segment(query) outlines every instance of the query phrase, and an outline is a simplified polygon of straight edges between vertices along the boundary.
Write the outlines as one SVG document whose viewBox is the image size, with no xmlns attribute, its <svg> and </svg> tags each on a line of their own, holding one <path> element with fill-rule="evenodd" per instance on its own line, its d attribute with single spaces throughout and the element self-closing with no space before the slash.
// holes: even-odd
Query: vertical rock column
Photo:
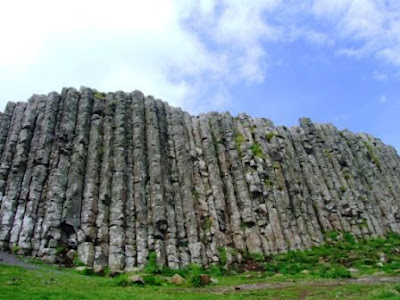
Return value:
<svg viewBox="0 0 400 300">
<path fill-rule="evenodd" d="M 46 215 L 50 206 L 49 200 L 47 201 L 49 193 L 50 176 L 53 169 L 57 167 L 59 152 L 58 154 L 59 144 L 59 139 L 61 135 L 64 110 L 64 106 L 67 96 L 68 89 L 63 89 L 61 95 L 56 94 L 57 96 L 57 106 L 55 107 L 56 111 L 54 113 L 54 127 L 52 132 L 44 138 L 47 146 L 44 148 L 43 155 L 38 155 L 43 157 L 43 163 L 47 170 L 47 172 L 42 189 L 41 195 L 36 210 L 36 221 L 34 224 L 33 234 L 31 240 L 32 252 L 31 256 L 42 256 L 44 251 L 44 247 L 46 243 L 45 231 L 50 227 L 43 221 L 48 220 Z M 48 110 L 50 106 L 47 106 L 46 110 Z M 41 161 L 39 158 L 39 165 Z M 50 123 L 48 123 L 49 127 Z"/>
<path fill-rule="evenodd" d="M 165 107 L 165 103 L 158 99 L 155 101 L 156 115 L 158 120 L 158 124 L 160 151 L 160 168 L 162 172 L 162 177 L 161 181 L 163 201 L 162 200 L 163 207 L 163 211 L 165 218 L 165 223 L 158 223 L 158 229 L 162 235 L 162 239 L 156 242 L 155 248 L 158 258 L 157 262 L 160 267 L 164 266 L 166 264 L 171 268 L 178 268 L 177 260 L 171 261 L 171 254 L 176 256 L 176 246 L 175 231 L 171 235 L 171 230 L 168 228 L 171 223 L 174 223 L 174 215 L 172 215 L 172 220 L 168 221 L 168 206 L 173 199 L 171 181 L 171 166 L 169 154 L 170 152 L 168 141 L 169 136 L 168 133 L 167 116 Z M 175 224 L 171 225 L 174 229 Z M 172 248 L 171 245 L 175 245 Z"/>
<path fill-rule="evenodd" d="M 91 236 L 84 233 L 81 229 L 81 216 L 83 193 L 86 165 L 86 159 L 88 151 L 90 124 L 93 96 L 91 89 L 83 88 L 80 93 L 80 98 L 78 104 L 77 120 L 75 130 L 72 153 L 69 160 L 70 164 L 68 175 L 68 179 L 66 191 L 66 198 L 63 206 L 62 219 L 62 234 L 65 234 L 69 243 L 78 244 L 78 254 L 83 263 L 91 265 L 93 261 L 93 245 L 90 241 Z M 78 235 L 75 241 L 75 235 L 71 236 L 70 230 L 72 230 Z"/>
<path fill-rule="evenodd" d="M 392 220 L 393 223 L 389 225 L 391 230 L 395 232 L 400 232 L 400 206 L 399 208 L 400 200 L 400 176 L 396 176 L 400 173 L 400 162 L 396 158 L 397 154 L 395 149 L 391 146 L 385 145 L 380 141 L 375 139 L 376 143 L 378 147 L 377 151 L 378 158 L 385 173 L 386 181 L 386 194 L 390 200 L 392 209 L 391 212 L 393 217 Z"/>
<path fill-rule="evenodd" d="M 380 140 L 376 139 L 369 135 L 368 134 L 369 144 L 375 147 L 373 154 L 376 156 L 372 158 L 378 166 L 379 169 L 382 175 L 380 176 L 381 182 L 380 186 L 382 189 L 381 199 L 387 201 L 386 204 L 382 203 L 388 210 L 385 216 L 388 222 L 388 229 L 394 232 L 400 232 L 400 208 L 399 210 L 400 194 L 399 177 L 398 166 L 398 160 L 396 161 L 393 151 L 395 151 L 392 147 L 384 145 Z M 397 170 L 395 169 L 397 164 Z"/>
<path fill-rule="evenodd" d="M 229 240 L 225 233 L 230 230 L 230 225 L 226 203 L 224 188 L 225 184 L 223 179 L 226 171 L 225 152 L 223 141 L 219 134 L 218 115 L 214 114 L 200 115 L 200 132 L 202 140 L 202 145 L 205 163 L 207 164 L 208 174 L 208 182 L 211 189 L 211 194 L 208 198 L 207 202 L 208 202 L 211 226 L 210 225 L 211 241 L 210 245 L 211 263 L 219 263 L 219 250 L 227 244 L 229 244 Z"/>
<path fill-rule="evenodd" d="M 216 257 L 212 249 L 216 248 L 215 240 L 212 233 L 214 230 L 207 200 L 212 194 L 208 180 L 208 173 L 207 166 L 204 159 L 204 152 L 202 148 L 202 141 L 199 128 L 199 118 L 190 116 L 188 113 L 184 113 L 184 120 L 187 127 L 188 141 L 187 143 L 192 167 L 192 180 L 193 184 L 192 193 L 193 198 L 199 237 L 199 241 L 201 241 L 200 255 L 201 255 L 202 264 L 206 266 L 214 262 Z"/>
<path fill-rule="evenodd" d="M 285 183 L 285 179 L 282 173 L 281 163 L 281 158 L 279 154 L 280 148 L 280 144 L 278 140 L 278 135 L 276 128 L 272 128 L 269 124 L 264 124 L 265 132 L 266 135 L 271 135 L 270 139 L 266 136 L 265 142 L 259 142 L 263 150 L 263 154 L 265 159 L 265 176 L 263 179 L 263 195 L 265 195 L 265 201 L 269 222 L 265 228 L 264 235 L 272 252 L 283 252 L 287 250 L 289 246 L 287 235 L 286 205 L 287 205 L 286 199 L 281 199 L 284 195 Z"/>
<path fill-rule="evenodd" d="M 325 155 L 330 151 L 326 144 L 326 137 L 325 139 L 320 124 L 309 123 L 303 119 L 303 127 L 304 125 L 313 137 L 312 141 L 314 150 L 314 156 L 319 166 L 319 171 L 321 172 L 321 176 L 324 180 L 323 185 L 321 185 L 324 197 L 324 203 L 325 209 L 329 214 L 329 218 L 334 230 L 339 231 L 350 231 L 351 224 L 348 224 L 340 212 L 340 204 L 339 181 L 333 169 L 329 155 Z M 342 201 L 346 202 L 353 206 L 351 192 L 347 191 L 342 195 Z"/>
<path fill-rule="evenodd" d="M 205 160 L 205 153 L 203 149 L 203 141 L 200 126 L 200 117 L 192 117 L 190 122 L 191 124 L 191 132 L 194 145 L 191 146 L 191 154 L 193 162 L 193 175 L 194 185 L 193 196 L 196 213 L 198 220 L 199 239 L 202 243 L 203 247 L 202 252 L 203 264 L 208 265 L 212 263 L 217 255 L 217 245 L 213 235 L 218 226 L 215 220 L 217 220 L 215 209 L 210 210 L 210 199 L 212 199 L 212 190 L 208 179 L 209 175 L 208 166 Z M 215 208 L 213 204 L 211 208 Z"/>
<path fill-rule="evenodd" d="M 6 140 L 7 140 L 7 136 L 10 129 L 10 125 L 15 107 L 16 107 L 16 104 L 12 102 L 8 102 L 5 109 L 4 113 L 0 113 L 0 157 L 2 155 Z"/>
<path fill-rule="evenodd" d="M 23 253 L 31 253 L 33 246 L 32 240 L 34 229 L 37 224 L 39 228 L 41 223 L 38 214 L 39 203 L 41 202 L 42 194 L 49 171 L 49 163 L 52 145 L 54 141 L 54 137 L 56 122 L 60 99 L 60 95 L 54 92 L 49 94 L 45 101 L 45 106 L 41 121 L 37 124 L 38 129 L 34 131 L 38 136 L 36 152 L 29 154 L 34 158 L 31 179 L 26 199 L 25 212 L 23 218 L 21 231 L 20 233 L 18 246 Z"/>
<path fill-rule="evenodd" d="M 323 232 L 331 231 L 335 228 L 331 222 L 330 213 L 326 210 L 324 202 L 332 200 L 331 199 L 330 195 L 326 195 L 328 190 L 325 183 L 324 178 L 320 171 L 318 161 L 314 153 L 319 149 L 312 146 L 316 143 L 316 140 L 315 132 L 309 119 L 300 119 L 300 138 L 304 149 L 308 156 L 307 157 L 308 163 L 304 166 L 305 168 L 304 172 L 307 174 L 306 181 L 310 195 L 311 201 L 317 216 L 318 221 Z"/>
<path fill-rule="evenodd" d="M 127 148 L 126 165 L 127 175 L 126 173 L 127 187 L 125 213 L 126 222 L 125 233 L 125 258 L 125 270 L 129 270 L 136 266 L 137 262 L 136 255 L 137 257 L 136 248 L 136 217 L 135 213 L 134 192 L 133 165 L 134 146 L 133 133 L 133 118 L 132 113 L 133 109 L 132 104 L 132 93 L 127 95 L 126 110 L 126 134 Z"/>
<path fill-rule="evenodd" d="M 276 131 L 271 121 L 260 119 L 248 119 L 247 116 L 240 116 L 239 120 L 244 128 L 248 128 L 245 135 L 248 137 L 251 133 L 251 140 L 254 142 L 246 152 L 244 158 L 246 158 L 247 168 L 251 170 L 246 172 L 246 178 L 249 184 L 250 193 L 253 199 L 253 208 L 256 219 L 256 224 L 258 228 L 263 252 L 267 254 L 272 252 L 283 251 L 287 249 L 287 242 L 289 239 L 284 229 L 286 211 L 284 195 L 285 182 L 280 171 L 280 158 L 276 155 L 278 151 L 279 145 L 275 139 L 267 139 L 265 136 L 273 130 L 274 135 Z"/>
<path fill-rule="evenodd" d="M 26 106 L 26 103 L 18 103 L 13 111 L 13 115 L 11 119 L 8 134 L 3 148 L 3 152 L 1 157 L 0 172 L 0 203 L 3 204 L 3 198 L 7 184 L 7 180 L 10 172 L 18 140 L 19 134 L 21 130 L 22 123 Z M 0 212 L 0 216 L 5 213 L 1 207 Z M 3 209 L 7 209 L 6 207 Z"/>
<path fill-rule="evenodd" d="M 375 205 L 379 207 L 378 212 L 380 215 L 382 228 L 385 232 L 389 231 L 400 232 L 400 219 L 398 216 L 398 196 L 396 192 L 395 185 L 392 183 L 397 181 L 396 178 L 393 182 L 388 173 L 391 168 L 386 165 L 386 156 L 381 154 L 384 147 L 382 147 L 381 142 L 366 134 L 360 134 L 358 137 L 358 142 L 362 150 L 359 152 L 364 153 L 364 162 L 366 161 L 369 165 L 371 169 L 368 179 L 368 185 L 375 199 Z"/>
<path fill-rule="evenodd" d="M 66 240 L 70 248 L 77 248 L 76 239 L 76 234 L 75 230 L 72 226 L 65 224 L 61 230 L 63 207 L 66 198 L 66 194 L 70 164 L 70 156 L 74 147 L 75 130 L 77 117 L 79 94 L 76 89 L 64 89 L 61 95 L 65 103 L 59 125 L 59 129 L 56 137 L 57 141 L 55 146 L 52 151 L 50 167 L 51 169 L 48 181 L 48 190 L 47 192 L 44 212 L 45 212 L 43 223 L 40 231 L 41 239 L 41 243 L 38 255 L 51 262 L 56 260 L 57 248 L 63 232 L 63 238 L 72 240 L 70 242 Z M 76 183 L 77 186 L 82 183 Z"/>
<path fill-rule="evenodd" d="M 225 141 L 226 149 L 226 175 L 227 189 L 226 198 L 230 213 L 231 232 L 233 244 L 232 247 L 240 251 L 245 251 L 245 246 L 243 234 L 242 225 L 247 223 L 251 224 L 254 222 L 255 218 L 253 214 L 250 196 L 248 193 L 248 188 L 244 178 L 242 166 L 240 162 L 239 151 L 235 141 L 236 140 L 236 136 L 232 117 L 227 112 L 222 116 L 222 120 L 221 124 Z"/>
<path fill-rule="evenodd" d="M 12 161 L 9 175 L 7 179 L 7 183 L 2 202 L 0 218 L 1 225 L 0 234 L 0 248 L 4 248 L 8 246 L 11 230 L 13 226 L 14 218 L 16 211 L 22 183 L 25 172 L 29 154 L 37 113 L 37 108 L 38 100 L 36 96 L 33 96 L 29 101 L 23 116 L 21 127 L 15 149 L 15 154 Z"/>
<path fill-rule="evenodd" d="M 85 88 L 80 95 L 77 109 L 77 120 L 75 128 L 72 153 L 69 160 L 70 164 L 66 193 L 66 199 L 63 205 L 62 221 L 67 226 L 73 227 L 77 233 L 81 223 L 81 213 L 84 179 L 86 162 L 87 148 L 89 137 L 91 109 L 93 99 L 92 92 Z"/>
<path fill-rule="evenodd" d="M 206 242 L 204 246 L 208 261 L 209 264 L 218 262 L 218 250 L 220 237 L 219 234 L 219 228 L 218 211 L 216 207 L 214 193 L 218 194 L 223 197 L 218 200 L 222 201 L 224 197 L 220 180 L 219 173 L 215 173 L 218 167 L 215 152 L 213 140 L 209 128 L 209 121 L 207 115 L 201 115 L 199 118 L 199 122 L 192 127 L 198 130 L 201 150 L 202 148 L 201 163 L 205 165 L 200 167 L 203 169 L 202 175 L 207 192 L 206 204 L 205 209 L 207 210 L 206 217 L 199 226 L 200 232 Z M 218 177 L 219 181 L 217 183 L 214 179 Z"/>
<path fill-rule="evenodd" d="M 258 152 L 256 156 L 253 150 L 255 146 L 259 149 L 259 145 L 253 138 L 254 125 L 249 121 L 250 117 L 242 113 L 235 122 L 236 132 L 237 147 L 240 153 L 244 180 L 248 187 L 247 191 L 250 202 L 245 201 L 252 204 L 251 205 L 252 214 L 248 216 L 254 217 L 247 222 L 243 222 L 244 235 L 246 243 L 247 251 L 251 253 L 263 253 L 262 241 L 259 229 L 256 225 L 257 221 L 260 217 L 257 212 L 259 204 L 263 201 L 263 185 L 256 169 L 263 164 L 263 154 Z"/>
<path fill-rule="evenodd" d="M 329 131 L 327 135 L 328 126 L 324 124 L 315 124 L 320 139 L 324 141 L 323 145 L 324 147 L 319 152 L 324 161 L 324 167 L 323 167 L 328 188 L 332 197 L 333 203 L 326 206 L 334 211 L 338 214 L 342 229 L 343 231 L 353 232 L 354 235 L 362 237 L 362 233 L 357 221 L 361 219 L 361 212 L 365 210 L 362 201 L 358 201 L 359 195 L 358 190 L 352 176 L 347 167 L 341 169 L 336 162 L 335 156 L 332 152 L 337 145 L 333 144 L 331 140 L 335 137 L 335 132 Z"/>
<path fill-rule="evenodd" d="M 102 139 L 102 145 L 100 146 L 99 153 L 101 162 L 100 173 L 98 208 L 98 212 L 96 218 L 96 222 L 97 234 L 95 242 L 95 248 L 94 269 L 100 270 L 108 265 L 109 255 L 109 225 L 110 221 L 109 217 L 110 213 L 111 193 L 112 176 L 110 175 L 113 171 L 113 134 L 115 107 L 114 94 L 107 94 L 105 98 L 103 109 L 104 116 L 101 129 Z"/>
<path fill-rule="evenodd" d="M 325 126 L 329 142 L 333 139 L 333 142 L 331 156 L 337 173 L 341 175 L 342 186 L 350 188 L 360 208 L 364 212 L 361 212 L 359 221 L 362 220 L 358 225 L 365 237 L 374 236 L 383 234 L 381 227 L 378 221 L 378 217 L 374 198 L 370 198 L 370 191 L 368 185 L 368 177 L 370 173 L 370 169 L 365 170 L 365 166 L 358 165 L 357 157 L 358 149 L 355 154 L 347 142 L 347 139 L 342 131 L 338 131 L 333 125 Z M 348 203 L 342 202 L 342 216 L 347 217 L 352 216 L 354 211 L 356 215 L 358 214 Z"/>
<path fill-rule="evenodd" d="M 177 170 L 177 166 L 175 146 L 173 135 L 173 124 L 171 115 L 172 108 L 165 104 L 166 123 L 168 135 L 168 156 L 170 163 L 170 179 L 169 177 L 170 185 L 167 194 L 167 214 L 168 226 L 167 233 L 168 237 L 166 250 L 167 252 L 167 257 L 168 265 L 172 268 L 177 268 L 187 266 L 190 262 L 190 257 L 187 246 L 187 236 L 184 221 L 182 201 L 179 189 L 180 189 L 180 178 Z"/>
<path fill-rule="evenodd" d="M 44 116 L 44 111 L 46 103 L 46 98 L 43 94 L 42 96 L 35 96 L 35 100 L 37 100 L 36 119 L 32 131 L 32 136 L 30 144 L 30 147 L 27 151 L 27 160 L 24 174 L 20 189 L 16 211 L 9 240 L 11 249 L 18 249 L 20 254 L 24 253 L 18 246 L 19 235 L 21 230 L 23 219 L 27 205 L 27 202 L 29 202 L 28 193 L 29 195 L 29 187 L 32 180 L 33 170 L 34 165 L 35 161 L 35 156 L 39 149 L 41 148 L 40 143 L 40 137 L 42 133 L 42 124 Z"/>
<path fill-rule="evenodd" d="M 0 158 L 3 158 L 3 153 L 3 149 L 7 148 L 8 142 L 6 145 L 8 134 L 11 132 L 10 127 L 13 116 L 14 111 L 16 104 L 12 102 L 8 102 L 4 113 L 0 113 Z M 1 213 L 1 208 L 3 195 L 9 168 L 7 164 L 3 164 L 3 159 L 1 159 L 0 162 L 0 215 Z"/>
<path fill-rule="evenodd" d="M 94 258 L 94 245 L 97 234 L 96 220 L 98 211 L 99 200 L 100 170 L 102 155 L 104 151 L 102 143 L 102 128 L 103 114 L 104 98 L 102 94 L 96 94 L 92 104 L 92 112 L 90 118 L 90 130 L 87 149 L 86 170 L 84 178 L 84 182 L 82 204 L 80 219 L 81 223 L 78 244 L 78 258 L 86 265 L 93 266 Z M 86 96 L 93 97 L 91 92 Z"/>
<path fill-rule="evenodd" d="M 192 193 L 193 186 L 192 183 L 192 168 L 188 146 L 187 127 L 183 119 L 183 114 L 181 110 L 177 109 L 171 109 L 171 137 L 174 141 L 176 159 L 177 175 L 179 179 L 179 191 L 182 204 L 184 223 L 185 229 L 187 236 L 188 247 L 190 255 L 190 263 L 201 263 L 201 248 L 202 246 L 198 239 L 198 231 L 194 206 L 194 201 Z M 185 247 L 182 243 L 181 248 Z"/>
<path fill-rule="evenodd" d="M 115 102 L 111 102 L 111 105 L 115 105 L 114 126 L 113 155 L 113 166 L 111 192 L 110 212 L 109 235 L 109 258 L 108 263 L 111 270 L 120 270 L 125 268 L 125 213 L 126 191 L 126 133 L 125 129 L 126 113 L 126 95 L 122 92 L 117 92 L 115 95 Z"/>
<path fill-rule="evenodd" d="M 379 193 L 375 188 L 377 182 L 380 176 L 373 160 L 373 154 L 371 157 L 370 147 L 366 147 L 365 143 L 360 140 L 357 135 L 354 134 L 347 131 L 340 132 L 341 140 L 343 145 L 340 149 L 342 153 L 338 158 L 341 166 L 358 174 L 353 178 L 357 180 L 355 187 L 358 188 L 361 193 L 361 197 L 364 199 L 366 208 L 370 219 L 368 226 L 371 230 L 379 235 L 382 235 L 386 233 L 385 225 L 382 219 L 380 205 L 380 198 Z M 352 216 L 352 209 L 348 204 L 344 203 L 344 213 L 348 216 Z M 343 151 L 344 149 L 348 151 Z"/>
<path fill-rule="evenodd" d="M 312 175 L 308 173 L 309 169 L 305 167 L 308 165 L 308 158 L 307 154 L 302 146 L 299 133 L 300 129 L 295 127 L 289 130 L 288 134 L 291 139 L 294 153 L 293 158 L 295 166 L 295 174 L 297 178 L 299 193 L 297 197 L 298 204 L 300 208 L 301 214 L 300 218 L 304 220 L 306 229 L 302 231 L 303 236 L 308 235 L 310 239 L 310 243 L 313 245 L 317 245 L 323 242 L 324 238 L 322 234 L 322 229 L 318 221 L 314 207 L 311 198 L 312 191 L 308 190 L 307 178 L 311 178 Z M 307 240 L 304 236 L 302 240 Z"/>
<path fill-rule="evenodd" d="M 218 187 L 216 190 L 212 184 L 212 189 L 216 191 L 215 198 L 217 199 L 216 204 L 218 223 L 218 229 L 220 233 L 218 239 L 220 239 L 220 246 L 225 246 L 225 244 L 230 242 L 230 238 L 225 234 L 230 231 L 231 224 L 230 223 L 230 212 L 227 204 L 226 193 L 231 183 L 229 180 L 229 172 L 227 163 L 224 132 L 221 129 L 220 122 L 221 116 L 218 114 L 209 114 L 209 127 L 211 131 L 212 143 L 213 150 L 215 151 L 216 173 L 215 175 L 208 177 L 217 183 Z M 213 178 L 216 174 L 219 177 Z M 222 197 L 218 195 L 219 193 Z"/>
<path fill-rule="evenodd" d="M 159 119 L 157 115 L 157 108 L 155 104 L 155 100 L 151 97 L 147 97 L 145 100 L 146 134 L 148 157 L 149 190 L 149 195 L 152 218 L 153 235 L 155 239 L 155 248 L 157 257 L 160 264 L 163 265 L 165 260 L 165 252 L 164 239 L 168 224 L 166 219 L 163 180 L 162 161 L 161 153 Z"/>
<path fill-rule="evenodd" d="M 288 131 L 286 127 L 277 127 L 278 138 L 276 139 L 280 147 L 280 165 L 283 177 L 285 182 L 283 183 L 284 191 L 283 195 L 286 199 L 287 206 L 286 209 L 286 214 L 289 218 L 289 223 L 293 238 L 290 242 L 292 249 L 303 249 L 312 245 L 309 237 L 309 233 L 304 223 L 304 219 L 303 215 L 307 213 L 302 206 L 304 199 L 301 193 L 301 181 L 300 177 L 301 172 L 295 154 L 292 141 L 290 137 L 290 131 Z"/>
<path fill-rule="evenodd" d="M 133 167 L 134 193 L 134 201 L 136 217 L 136 236 L 137 258 L 137 266 L 142 267 L 146 264 L 148 255 L 147 230 L 148 201 L 146 195 L 146 186 L 148 178 L 147 169 L 147 156 L 145 119 L 144 96 L 141 92 L 135 91 L 132 95 L 132 116 L 133 138 L 134 142 L 133 147 Z"/>
</svg>

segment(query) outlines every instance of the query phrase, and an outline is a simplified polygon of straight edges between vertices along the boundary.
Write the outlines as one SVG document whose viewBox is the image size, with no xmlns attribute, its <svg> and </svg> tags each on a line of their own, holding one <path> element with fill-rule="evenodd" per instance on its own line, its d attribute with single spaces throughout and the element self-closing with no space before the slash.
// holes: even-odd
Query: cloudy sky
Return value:
<svg viewBox="0 0 400 300">
<path fill-rule="evenodd" d="M 353 131 L 371 133 L 400 150 L 400 0 L 262 0 L 243 1 L 227 0 L 180 1 L 166 0 L 129 1 L 117 0 L 109 1 L 71 0 L 62 5 L 60 1 L 40 0 L 13 0 L 0 3 L 0 111 L 8 101 L 25 101 L 34 93 L 47 93 L 54 90 L 61 91 L 62 86 L 88 86 L 103 91 L 131 91 L 137 89 L 181 107 L 193 114 L 212 110 L 229 111 L 233 114 L 244 112 L 254 116 L 271 118 L 277 125 L 295 126 L 299 117 L 306 116 L 317 122 L 330 122 L 342 129 L 347 128 Z"/>
</svg>

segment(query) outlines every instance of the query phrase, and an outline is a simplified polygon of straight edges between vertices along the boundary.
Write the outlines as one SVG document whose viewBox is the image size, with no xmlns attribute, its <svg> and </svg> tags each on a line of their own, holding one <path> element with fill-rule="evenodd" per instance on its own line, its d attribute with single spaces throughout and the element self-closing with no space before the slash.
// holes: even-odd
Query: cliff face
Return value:
<svg viewBox="0 0 400 300">
<path fill-rule="evenodd" d="M 240 260 L 243 253 L 272 253 L 311 247 L 324 241 L 324 233 L 331 231 L 348 231 L 359 237 L 379 236 L 389 231 L 400 232 L 400 158 L 394 149 L 369 135 L 340 131 L 330 124 L 316 124 L 307 119 L 301 119 L 299 128 L 274 127 L 270 120 L 216 113 L 193 116 L 152 97 L 144 97 L 141 92 L 101 94 L 85 88 L 80 91 L 71 88 L 63 90 L 61 94 L 35 95 L 26 103 L 9 103 L 4 113 L 0 114 L 0 247 L 55 262 L 62 249 L 76 249 L 78 257 L 85 265 L 119 270 L 145 266 L 150 251 L 156 251 L 158 264 L 178 268 L 193 263 L 208 265 L 218 262 L 223 252 L 229 262 Z"/>
</svg>

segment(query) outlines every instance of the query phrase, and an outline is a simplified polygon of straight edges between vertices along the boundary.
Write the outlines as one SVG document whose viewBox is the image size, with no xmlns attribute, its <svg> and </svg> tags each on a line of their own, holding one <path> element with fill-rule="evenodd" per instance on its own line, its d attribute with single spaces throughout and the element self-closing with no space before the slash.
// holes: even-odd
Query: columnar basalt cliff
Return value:
<svg viewBox="0 0 400 300">
<path fill-rule="evenodd" d="M 222 252 L 229 263 L 241 260 L 245 253 L 269 254 L 294 249 L 304 249 L 324 242 L 325 233 L 332 231 L 347 231 L 358 237 L 382 236 L 389 231 L 400 232 L 400 159 L 395 149 L 368 135 L 341 131 L 330 124 L 316 124 L 305 118 L 300 120 L 300 126 L 289 128 L 274 125 L 269 119 L 252 118 L 244 114 L 234 117 L 227 113 L 211 113 L 194 116 L 138 91 L 130 93 L 119 92 L 103 94 L 87 88 L 80 89 L 66 88 L 59 94 L 35 95 L 26 103 L 9 103 L 0 117 L 0 247 L 54 262 L 61 259 L 60 252 L 75 253 L 84 264 L 99 269 L 107 266 L 114 271 L 145 266 L 151 251 L 156 253 L 158 264 L 178 269 L 194 262 L 206 266 L 219 262 Z"/>
</svg>

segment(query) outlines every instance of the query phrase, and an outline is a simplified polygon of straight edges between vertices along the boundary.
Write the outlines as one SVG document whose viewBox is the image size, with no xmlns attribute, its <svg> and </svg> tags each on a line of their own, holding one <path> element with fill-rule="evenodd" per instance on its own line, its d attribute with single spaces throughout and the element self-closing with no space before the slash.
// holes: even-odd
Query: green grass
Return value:
<svg viewBox="0 0 400 300">
<path fill-rule="evenodd" d="M 328 243 L 305 251 L 294 251 L 267 257 L 256 254 L 245 254 L 245 263 L 258 264 L 265 271 L 238 273 L 240 266 L 233 264 L 229 270 L 220 265 L 213 265 L 208 270 L 194 264 L 179 270 L 157 267 L 155 252 L 150 253 L 149 261 L 141 276 L 147 284 L 143 286 L 131 284 L 130 274 L 123 274 L 114 278 L 106 276 L 102 277 L 85 272 L 78 272 L 73 269 L 61 269 L 43 264 L 37 266 L 41 269 L 34 270 L 0 265 L 0 299 L 222 299 L 296 299 L 300 298 L 319 299 L 400 299 L 400 284 L 392 283 L 379 284 L 377 280 L 365 285 L 339 281 L 346 278 L 368 276 L 378 271 L 385 276 L 400 275 L 400 235 L 391 233 L 384 238 L 364 240 L 356 240 L 350 233 L 326 232 L 325 237 Z M 270 284 L 262 290 L 235 291 L 233 286 L 248 284 Z M 200 275 L 204 273 L 208 274 L 217 279 L 220 283 L 201 288 Z M 183 286 L 172 286 L 166 279 L 176 273 L 180 274 L 188 282 Z M 219 251 L 222 258 L 228 250 L 220 247 Z M 377 265 L 383 252 L 386 258 L 384 262 Z M 349 273 L 349 268 L 358 269 L 357 273 Z M 221 263 L 226 263 L 223 258 Z"/>
<path fill-rule="evenodd" d="M 305 296 L 310 299 L 399 299 L 400 284 L 362 285 L 351 284 L 339 285 L 326 284 L 327 281 L 315 282 L 299 280 L 288 287 L 274 286 L 259 290 L 241 291 L 224 288 L 213 291 L 208 288 L 197 289 L 193 288 L 177 287 L 169 285 L 148 285 L 142 286 L 125 284 L 126 279 L 122 276 L 115 278 L 82 275 L 70 270 L 57 271 L 52 269 L 46 270 L 31 270 L 18 267 L 4 266 L 0 265 L 0 299 L 120 299 L 219 299 L 298 299 Z M 253 282 L 249 278 L 240 283 Z"/>
<path fill-rule="evenodd" d="M 377 272 L 384 272 L 388 274 L 400 274 L 400 242 L 400 235 L 393 233 L 388 234 L 386 238 L 378 238 L 358 241 L 349 233 L 327 232 L 326 237 L 328 242 L 322 246 L 314 247 L 305 251 L 290 251 L 284 254 L 272 256 L 268 257 L 268 262 L 264 263 L 264 267 L 269 274 L 280 273 L 286 275 L 294 275 L 299 274 L 305 270 L 312 275 L 322 278 L 349 278 L 351 275 L 347 269 L 351 268 L 359 270 L 357 275 L 370 274 Z M 382 253 L 386 256 L 386 260 L 380 267 L 380 258 Z"/>
<path fill-rule="evenodd" d="M 105 99 L 105 95 L 104 94 L 99 92 L 95 92 L 93 96 L 95 98 L 93 99 L 99 100 L 103 100 Z"/>
<path fill-rule="evenodd" d="M 368 151 L 368 153 L 372 162 L 380 169 L 381 169 L 381 166 L 379 158 L 375 154 L 373 146 L 367 142 L 364 142 L 364 144 Z"/>
<path fill-rule="evenodd" d="M 221 247 L 218 249 L 219 253 L 220 263 L 222 266 L 226 265 L 227 261 L 226 247 L 225 249 L 225 247 Z"/>
<path fill-rule="evenodd" d="M 262 152 L 261 146 L 257 143 L 253 143 L 251 146 L 251 150 L 253 155 L 257 157 L 264 158 L 265 158 L 264 154 Z"/>
<path fill-rule="evenodd" d="M 13 246 L 11 250 L 12 253 L 16 253 L 21 249 L 17 246 Z"/>
<path fill-rule="evenodd" d="M 153 251 L 149 253 L 149 258 L 147 263 L 144 269 L 144 272 L 149 273 L 150 273 L 154 274 L 159 272 L 160 270 L 157 264 L 156 257 L 156 253 Z"/>
<path fill-rule="evenodd" d="M 268 132 L 266 135 L 266 138 L 269 143 L 273 137 L 277 135 L 276 133 L 271 131 L 272 132 Z"/>
<path fill-rule="evenodd" d="M 241 154 L 241 146 L 245 141 L 245 139 L 242 134 L 237 134 L 235 137 L 235 142 L 236 148 L 239 154 L 240 156 Z"/>
</svg>

